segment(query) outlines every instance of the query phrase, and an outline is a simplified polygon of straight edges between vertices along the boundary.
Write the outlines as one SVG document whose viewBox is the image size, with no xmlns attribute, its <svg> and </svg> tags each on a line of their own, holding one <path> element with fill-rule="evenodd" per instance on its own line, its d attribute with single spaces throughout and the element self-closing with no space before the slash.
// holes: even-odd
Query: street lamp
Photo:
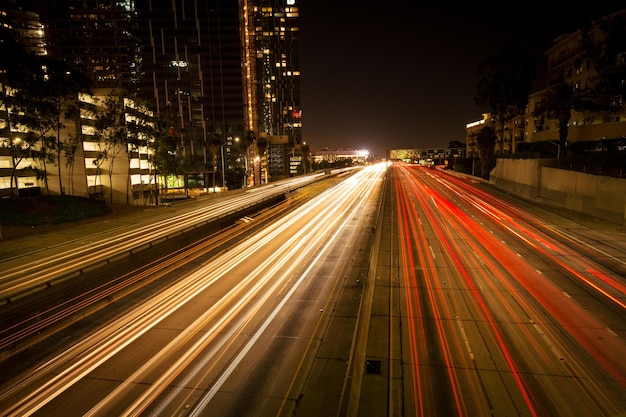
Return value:
<svg viewBox="0 0 626 417">
<path fill-rule="evenodd" d="M 244 161 L 243 187 L 241 188 L 246 188 L 248 185 L 248 152 L 249 148 L 247 144 L 246 143 L 246 147 L 245 152 L 241 152 L 240 142 L 240 138 L 239 137 L 235 137 L 235 141 L 237 144 L 237 148 Z M 239 162 L 239 159 L 237 159 L 237 162 Z"/>
</svg>

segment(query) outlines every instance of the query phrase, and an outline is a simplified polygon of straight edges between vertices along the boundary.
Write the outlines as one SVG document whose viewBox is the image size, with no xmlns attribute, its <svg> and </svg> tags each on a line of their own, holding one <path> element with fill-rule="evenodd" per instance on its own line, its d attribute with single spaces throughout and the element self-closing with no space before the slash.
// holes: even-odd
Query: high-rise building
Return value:
<svg viewBox="0 0 626 417">
<path fill-rule="evenodd" d="M 116 88 L 135 93 L 140 62 L 139 57 L 140 45 L 135 34 L 137 24 L 133 1 L 105 0 L 92 1 L 72 0 L 24 0 L 24 4 L 33 4 L 32 8 L 38 12 L 45 27 L 48 53 L 81 71 L 92 79 L 94 88 Z"/>
<path fill-rule="evenodd" d="M 41 21 L 39 14 L 29 8 L 18 7 L 18 0 L 8 0 L 0 9 L 0 24 L 4 29 L 9 30 L 16 42 L 23 44 L 26 50 L 30 53 L 36 55 L 47 55 L 44 26 Z"/>
<path fill-rule="evenodd" d="M 181 147 L 187 162 L 187 182 L 211 184 L 215 171 L 228 173 L 242 169 L 249 185 L 271 177 L 278 178 L 289 175 L 289 155 L 294 155 L 294 148 L 302 142 L 301 123 L 298 7 L 293 0 L 246 0 L 239 3 L 225 0 L 175 0 L 169 3 L 137 0 L 136 5 L 139 27 L 138 33 L 143 45 L 143 71 L 142 92 L 151 92 L 158 114 L 166 114 L 176 122 Z M 222 179 L 230 186 L 239 186 L 236 176 Z M 258 142 L 239 141 L 249 136 L 251 131 Z M 246 143 L 245 149 L 238 147 L 236 143 Z M 219 147 L 211 144 L 219 140 Z M 280 154 L 286 158 L 271 157 Z"/>
<path fill-rule="evenodd" d="M 247 33 L 251 39 L 248 43 L 253 46 L 255 55 L 254 66 L 255 81 L 251 86 L 254 90 L 251 95 L 254 99 L 251 103 L 256 109 L 260 136 L 265 136 L 268 144 L 267 154 L 268 158 L 268 167 L 270 178 L 278 178 L 296 173 L 301 161 L 302 129 L 302 114 L 300 84 L 299 17 L 299 8 L 296 0 L 250 0 L 248 5 L 249 13 Z"/>
<path fill-rule="evenodd" d="M 299 144 L 302 140 L 301 126 L 300 79 L 299 41 L 299 10 L 295 0 L 255 0 L 254 33 L 256 50 L 257 66 L 258 107 L 260 131 L 265 132 L 269 135 L 287 135 L 291 144 Z"/>
<path fill-rule="evenodd" d="M 143 45 L 143 67 L 142 92 L 154 101 L 156 114 L 166 115 L 174 122 L 186 166 L 188 183 L 211 185 L 210 179 L 217 169 L 221 176 L 223 160 L 225 165 L 231 158 L 230 146 L 236 138 L 243 138 L 246 132 L 246 96 L 241 18 L 242 12 L 239 2 L 224 0 L 176 0 L 165 2 L 136 0 L 139 25 L 138 33 Z M 220 142 L 219 146 L 212 144 L 216 139 Z"/>
</svg>

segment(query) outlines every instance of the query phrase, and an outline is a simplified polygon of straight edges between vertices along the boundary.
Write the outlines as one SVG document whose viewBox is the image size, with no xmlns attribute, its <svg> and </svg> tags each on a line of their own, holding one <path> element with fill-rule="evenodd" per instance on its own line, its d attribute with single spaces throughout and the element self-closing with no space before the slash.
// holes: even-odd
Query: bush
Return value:
<svg viewBox="0 0 626 417">
<path fill-rule="evenodd" d="M 40 197 L 7 198 L 0 200 L 0 220 L 3 225 L 24 226 L 36 226 L 46 224 L 56 224 L 72 222 L 92 217 L 102 216 L 111 213 L 111 208 L 103 201 L 71 196 L 44 196 Z"/>
</svg>

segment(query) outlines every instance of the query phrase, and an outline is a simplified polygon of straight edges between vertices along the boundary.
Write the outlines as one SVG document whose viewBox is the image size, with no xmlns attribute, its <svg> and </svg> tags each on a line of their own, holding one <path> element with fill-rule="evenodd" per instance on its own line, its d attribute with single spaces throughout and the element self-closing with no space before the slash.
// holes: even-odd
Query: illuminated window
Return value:
<svg viewBox="0 0 626 417">
<path fill-rule="evenodd" d="M 95 133 L 95 126 L 81 125 L 81 133 L 85 135 L 94 135 Z"/>
<path fill-rule="evenodd" d="M 91 187 L 95 186 L 102 183 L 100 176 L 92 175 L 88 175 L 87 178 L 87 185 Z"/>
<path fill-rule="evenodd" d="M 83 150 L 86 151 L 96 151 L 96 152 L 100 150 L 98 144 L 99 143 L 86 141 L 84 142 L 83 143 Z"/>
<path fill-rule="evenodd" d="M 93 104 L 97 104 L 98 103 L 98 99 L 93 96 L 87 94 L 81 93 L 79 93 L 79 100 L 82 102 Z"/>
<path fill-rule="evenodd" d="M 80 109 L 80 118 L 84 119 L 95 120 L 96 118 L 95 114 L 91 111 L 84 109 Z"/>
</svg>

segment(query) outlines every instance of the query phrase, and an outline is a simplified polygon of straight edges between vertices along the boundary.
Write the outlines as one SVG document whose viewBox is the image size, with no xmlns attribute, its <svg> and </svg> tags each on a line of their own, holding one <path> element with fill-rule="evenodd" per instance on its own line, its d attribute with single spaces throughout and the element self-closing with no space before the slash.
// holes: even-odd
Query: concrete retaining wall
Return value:
<svg viewBox="0 0 626 417">
<path fill-rule="evenodd" d="M 559 207 L 590 214 L 599 218 L 626 225 L 626 179 L 594 175 L 543 166 L 552 161 L 548 159 L 498 159 L 497 164 L 490 174 L 490 182 L 499 188 L 528 199 Z"/>
</svg>

